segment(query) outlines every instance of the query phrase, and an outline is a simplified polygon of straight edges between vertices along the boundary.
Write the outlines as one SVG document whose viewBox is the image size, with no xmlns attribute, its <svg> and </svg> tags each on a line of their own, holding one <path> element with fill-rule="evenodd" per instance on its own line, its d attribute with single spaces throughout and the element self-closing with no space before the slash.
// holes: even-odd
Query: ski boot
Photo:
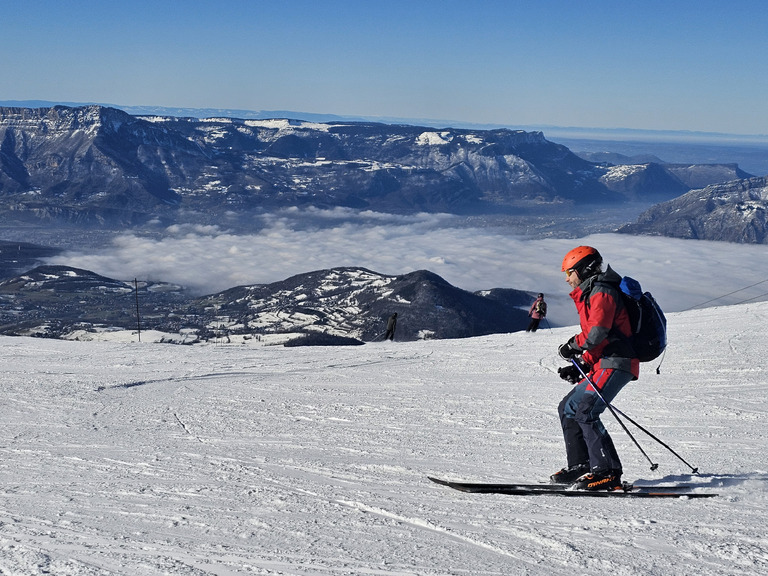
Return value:
<svg viewBox="0 0 768 576">
<path fill-rule="evenodd" d="M 588 463 L 586 463 L 576 465 L 567 467 L 562 469 L 558 472 L 550 476 L 551 483 L 556 484 L 570 484 L 589 472 L 590 469 Z"/>
<path fill-rule="evenodd" d="M 570 488 L 574 490 L 583 490 L 592 491 L 605 490 L 609 491 L 623 489 L 623 485 L 621 481 L 622 472 L 619 470 L 604 470 L 602 471 L 597 471 L 585 474 L 572 483 Z"/>
</svg>

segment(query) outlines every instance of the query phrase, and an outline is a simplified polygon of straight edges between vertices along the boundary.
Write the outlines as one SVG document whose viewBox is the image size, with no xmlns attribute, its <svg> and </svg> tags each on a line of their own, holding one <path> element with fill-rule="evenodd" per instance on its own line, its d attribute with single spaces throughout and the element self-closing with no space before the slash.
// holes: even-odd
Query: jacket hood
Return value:
<svg viewBox="0 0 768 576">
<path fill-rule="evenodd" d="M 618 285 L 621 282 L 622 278 L 619 274 L 612 269 L 610 265 L 607 264 L 606 271 L 592 276 L 584 281 L 574 290 L 573 294 L 580 290 L 581 291 L 580 298 L 583 300 L 587 295 L 591 293 L 593 286 L 596 282 L 599 282 Z"/>
<path fill-rule="evenodd" d="M 608 265 L 605 272 L 596 276 L 599 281 L 611 283 L 620 283 L 623 278 Z"/>
</svg>

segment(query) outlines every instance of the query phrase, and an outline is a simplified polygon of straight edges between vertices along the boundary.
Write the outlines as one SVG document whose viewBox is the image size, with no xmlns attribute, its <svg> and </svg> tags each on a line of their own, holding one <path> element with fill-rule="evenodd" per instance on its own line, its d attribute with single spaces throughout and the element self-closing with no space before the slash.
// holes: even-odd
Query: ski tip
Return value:
<svg viewBox="0 0 768 576">
<path fill-rule="evenodd" d="M 429 476 L 427 476 L 428 479 L 433 482 L 441 485 L 448 486 L 450 485 L 450 482 L 435 477 Z"/>
</svg>

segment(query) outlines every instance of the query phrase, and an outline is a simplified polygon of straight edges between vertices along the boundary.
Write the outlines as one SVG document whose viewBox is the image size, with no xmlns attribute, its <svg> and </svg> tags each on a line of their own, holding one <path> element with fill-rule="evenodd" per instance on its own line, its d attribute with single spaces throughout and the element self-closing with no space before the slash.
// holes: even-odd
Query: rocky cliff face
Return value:
<svg viewBox="0 0 768 576">
<path fill-rule="evenodd" d="M 713 185 L 686 193 L 680 197 L 653 207 L 641 215 L 636 223 L 623 227 L 619 231 L 624 233 L 658 235 L 682 238 L 762 244 L 768 242 L 768 177 L 758 177 L 717 185 Z"/>
<path fill-rule="evenodd" d="M 212 222 L 227 214 L 240 215 L 292 206 L 347 207 L 397 213 L 419 212 L 496 213 L 555 203 L 615 203 L 627 200 L 669 198 L 688 190 L 686 183 L 661 166 L 623 171 L 579 158 L 563 146 L 547 141 L 540 132 L 444 129 L 365 123 L 315 123 L 285 120 L 200 119 L 167 117 L 136 117 L 116 109 L 94 106 L 71 108 L 58 106 L 50 108 L 0 108 L 0 216 L 6 221 L 64 222 L 90 226 L 125 227 L 153 220 Z"/>
<path fill-rule="evenodd" d="M 58 220 L 79 223 L 108 221 L 129 224 L 139 221 L 158 206 L 179 207 L 182 197 L 173 190 L 174 175 L 181 176 L 194 165 L 198 165 L 205 156 L 194 144 L 159 127 L 130 116 L 117 110 L 94 106 L 81 108 L 21 109 L 0 109 L 0 204 L 7 217 Z"/>
</svg>

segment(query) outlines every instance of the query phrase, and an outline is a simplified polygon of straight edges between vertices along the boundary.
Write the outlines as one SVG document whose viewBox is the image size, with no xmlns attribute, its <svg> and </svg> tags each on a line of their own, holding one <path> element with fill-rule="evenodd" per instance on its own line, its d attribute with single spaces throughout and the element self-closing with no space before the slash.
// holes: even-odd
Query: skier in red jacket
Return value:
<svg viewBox="0 0 768 576">
<path fill-rule="evenodd" d="M 570 483 L 574 488 L 591 490 L 614 489 L 621 486 L 622 465 L 611 438 L 600 419 L 606 405 L 591 385 L 597 386 L 605 402 L 611 402 L 627 383 L 639 377 L 639 363 L 629 342 L 631 331 L 629 316 L 617 287 L 621 277 L 608 266 L 606 272 L 602 272 L 602 257 L 594 247 L 580 246 L 566 253 L 562 264 L 579 316 L 581 332 L 575 335 L 559 348 L 559 355 L 568 360 L 574 359 L 588 376 L 591 384 L 573 363 L 558 370 L 561 377 L 576 386 L 563 398 L 558 408 L 566 447 L 567 467 L 550 476 L 553 483 Z"/>
</svg>

